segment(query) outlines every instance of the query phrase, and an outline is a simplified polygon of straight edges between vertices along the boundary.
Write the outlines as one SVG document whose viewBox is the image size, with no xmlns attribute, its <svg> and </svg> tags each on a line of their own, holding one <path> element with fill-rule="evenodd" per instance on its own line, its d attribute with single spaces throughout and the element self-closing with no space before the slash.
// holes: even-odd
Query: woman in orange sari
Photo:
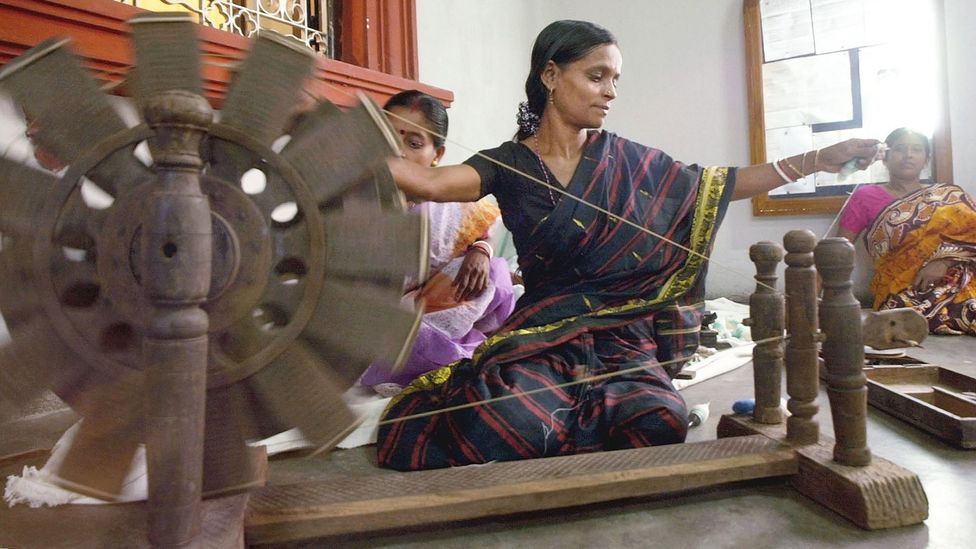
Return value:
<svg viewBox="0 0 976 549">
<path fill-rule="evenodd" d="M 863 230 L 866 247 L 874 260 L 874 276 L 871 282 L 875 310 L 910 307 L 925 315 L 932 333 L 941 335 L 976 334 L 976 202 L 960 187 L 949 184 L 922 185 L 920 175 L 932 155 L 927 136 L 906 128 L 899 128 L 888 135 L 885 162 L 891 180 L 885 184 L 863 186 L 855 190 L 841 217 L 839 234 L 853 241 Z"/>
</svg>

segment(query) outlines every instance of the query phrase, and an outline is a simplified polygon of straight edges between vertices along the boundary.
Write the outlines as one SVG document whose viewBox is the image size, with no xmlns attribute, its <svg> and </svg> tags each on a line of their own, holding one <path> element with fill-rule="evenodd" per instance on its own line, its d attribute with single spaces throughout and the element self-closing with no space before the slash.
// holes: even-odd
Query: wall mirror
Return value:
<svg viewBox="0 0 976 549">
<path fill-rule="evenodd" d="M 822 147 L 852 137 L 873 137 L 882 140 L 893 129 L 907 125 L 932 137 L 933 156 L 924 178 L 951 183 L 952 175 L 946 85 L 943 11 L 942 0 L 745 0 L 744 6 L 749 100 L 751 163 L 763 163 Z M 887 181 L 888 174 L 881 161 L 841 181 L 835 174 L 816 174 L 752 199 L 754 215 L 832 214 L 838 212 L 856 185 Z"/>
</svg>

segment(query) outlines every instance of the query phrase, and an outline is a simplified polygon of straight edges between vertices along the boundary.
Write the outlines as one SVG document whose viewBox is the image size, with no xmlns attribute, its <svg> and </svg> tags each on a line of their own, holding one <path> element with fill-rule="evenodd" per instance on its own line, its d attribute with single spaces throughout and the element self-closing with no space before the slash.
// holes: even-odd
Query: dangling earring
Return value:
<svg viewBox="0 0 976 549">
<path fill-rule="evenodd" d="M 554 104 L 554 95 L 555 91 L 554 88 L 550 88 L 549 91 L 548 97 L 548 101 L 550 104 Z"/>
</svg>

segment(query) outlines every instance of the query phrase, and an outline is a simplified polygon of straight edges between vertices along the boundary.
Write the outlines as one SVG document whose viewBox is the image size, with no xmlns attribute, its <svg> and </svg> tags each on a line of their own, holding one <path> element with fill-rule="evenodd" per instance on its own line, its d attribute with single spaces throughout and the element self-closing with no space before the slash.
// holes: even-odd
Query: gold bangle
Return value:
<svg viewBox="0 0 976 549">
<path fill-rule="evenodd" d="M 796 180 L 802 179 L 805 175 L 799 170 L 790 162 L 788 158 L 784 158 L 783 160 L 788 167 L 796 174 Z"/>
<path fill-rule="evenodd" d="M 818 162 L 820 149 L 816 149 L 815 152 L 815 157 L 814 161 L 813 172 L 815 173 L 820 171 L 818 168 Z"/>
<path fill-rule="evenodd" d="M 805 151 L 803 154 L 801 161 L 801 170 L 804 174 L 808 173 L 806 171 L 805 163 L 806 165 L 806 158 L 810 151 Z"/>
</svg>

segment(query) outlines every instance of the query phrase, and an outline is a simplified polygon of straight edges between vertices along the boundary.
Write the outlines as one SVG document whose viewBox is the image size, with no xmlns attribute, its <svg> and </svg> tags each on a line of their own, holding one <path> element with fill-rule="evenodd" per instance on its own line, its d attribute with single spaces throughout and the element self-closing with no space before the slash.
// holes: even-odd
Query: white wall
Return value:
<svg viewBox="0 0 976 549">
<path fill-rule="evenodd" d="M 455 101 L 449 111 L 450 125 L 445 163 L 458 163 L 469 157 L 474 151 L 495 147 L 513 136 L 516 129 L 515 119 L 518 103 L 524 99 L 524 82 L 528 71 L 530 51 L 536 34 L 550 19 L 544 12 L 545 3 L 520 0 L 417 0 L 417 11 L 419 63 L 420 79 L 425 83 L 454 91 Z"/>
<path fill-rule="evenodd" d="M 679 160 L 709 165 L 746 165 L 749 155 L 742 0 L 562 0 L 558 2 L 497 0 L 418 0 L 418 25 L 421 80 L 454 90 L 457 105 L 451 109 L 452 138 L 480 148 L 496 145 L 513 134 L 515 105 L 522 100 L 532 41 L 537 33 L 551 20 L 572 18 L 590 20 L 604 25 L 617 36 L 624 58 L 620 94 L 607 121 L 606 128 L 634 140 L 663 150 Z M 718 234 L 707 284 L 709 296 L 743 297 L 753 290 L 753 266 L 748 259 L 748 246 L 759 240 L 780 241 L 787 230 L 806 227 L 823 236 L 834 216 L 753 217 L 749 200 L 733 203 Z M 971 0 L 945 0 L 948 39 L 949 85 L 956 181 L 976 192 L 976 160 L 969 154 L 976 143 L 976 116 L 972 99 L 976 94 L 976 74 L 962 66 L 976 46 L 971 27 L 976 17 L 976 3 Z M 467 153 L 449 159 L 462 160 Z"/>
<path fill-rule="evenodd" d="M 953 146 L 953 168 L 954 182 L 964 188 L 971 194 L 976 194 L 976 72 L 971 58 L 976 49 L 976 35 L 973 31 L 976 20 L 976 3 L 972 0 L 945 0 L 946 44 L 948 72 L 948 87 L 950 114 L 950 127 Z"/>
</svg>

